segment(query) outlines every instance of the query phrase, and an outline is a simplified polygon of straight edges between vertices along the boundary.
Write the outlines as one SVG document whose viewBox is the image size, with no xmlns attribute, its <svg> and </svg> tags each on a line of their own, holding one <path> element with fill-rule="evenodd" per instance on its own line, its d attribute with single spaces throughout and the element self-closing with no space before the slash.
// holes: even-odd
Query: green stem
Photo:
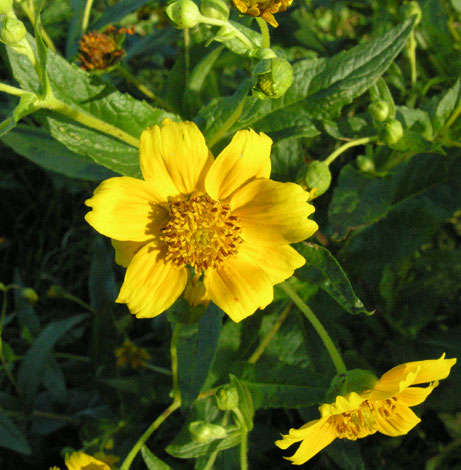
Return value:
<svg viewBox="0 0 461 470">
<path fill-rule="evenodd" d="M 233 411 L 237 418 L 240 423 L 242 434 L 241 433 L 240 452 L 240 466 L 241 470 L 248 470 L 248 431 L 245 422 L 245 420 L 239 408 L 235 408 L 231 411 Z"/>
<path fill-rule="evenodd" d="M 51 95 L 52 96 L 47 96 L 38 102 L 38 106 L 52 110 L 61 114 L 88 127 L 92 128 L 121 140 L 134 147 L 139 148 L 139 139 L 114 126 L 91 115 L 72 106 L 65 103 Z"/>
<path fill-rule="evenodd" d="M 325 346 L 336 369 L 339 375 L 347 372 L 347 369 L 340 355 L 328 333 L 323 326 L 314 313 L 287 283 L 280 284 L 280 286 L 294 303 L 301 311 L 305 316 L 314 328 Z"/>
<path fill-rule="evenodd" d="M 88 26 L 90 15 L 91 10 L 93 2 L 93 0 L 87 0 L 86 3 L 83 17 L 82 21 L 81 34 L 83 35 L 85 32 Z"/>
<path fill-rule="evenodd" d="M 185 67 L 186 81 L 187 83 L 189 77 L 190 71 L 190 32 L 189 28 L 183 29 L 184 33 L 184 45 L 185 63 Z"/>
<path fill-rule="evenodd" d="M 0 83 L 0 91 L 17 96 L 23 96 L 31 93 L 27 91 L 11 86 L 6 84 Z"/>
<path fill-rule="evenodd" d="M 126 69 L 120 65 L 117 69 L 122 76 L 129 82 L 133 84 L 138 90 L 150 99 L 158 102 L 158 104 L 167 110 L 172 112 L 176 112 L 169 104 L 159 97 L 152 91 L 148 88 L 137 78 Z"/>
<path fill-rule="evenodd" d="M 287 317 L 291 309 L 293 304 L 289 302 L 286 306 L 273 326 L 267 335 L 266 335 L 257 348 L 248 360 L 248 363 L 255 364 L 259 359 L 268 345 L 283 323 Z"/>
<path fill-rule="evenodd" d="M 76 303 L 92 313 L 96 313 L 94 309 L 88 304 L 79 298 L 70 294 L 66 292 L 62 294 L 62 298 L 69 300 Z"/>
<path fill-rule="evenodd" d="M 412 88 L 414 88 L 416 84 L 417 79 L 416 58 L 416 49 L 417 43 L 415 37 L 414 31 L 412 31 L 408 39 L 407 48 L 406 48 L 410 64 L 411 84 Z"/>
<path fill-rule="evenodd" d="M 377 135 L 372 137 L 366 137 L 353 140 L 344 144 L 330 154 L 324 161 L 328 166 L 340 155 L 345 151 L 350 148 L 356 146 L 365 145 L 378 139 Z"/>
<path fill-rule="evenodd" d="M 223 20 L 206 17 L 202 17 L 202 22 L 208 24 L 219 26 L 225 26 L 233 30 L 233 34 L 251 50 L 255 50 L 259 48 L 243 33 L 229 22 Z"/>
<path fill-rule="evenodd" d="M 34 27 L 35 27 L 35 13 L 33 5 L 33 2 L 29 2 L 29 6 L 23 2 L 20 5 L 22 9 Z M 41 24 L 40 31 L 43 39 L 48 47 L 55 53 L 58 52 L 52 40 L 42 25 Z"/>
<path fill-rule="evenodd" d="M 141 436 L 130 451 L 120 467 L 120 470 L 128 470 L 135 457 L 150 437 L 173 412 L 180 408 L 181 404 L 181 399 L 179 387 L 178 374 L 177 343 L 182 325 L 178 322 L 175 326 L 172 336 L 170 348 L 171 358 L 171 365 L 173 377 L 173 401 L 168 408 L 165 409 Z"/>
<path fill-rule="evenodd" d="M 260 30 L 262 37 L 262 47 L 265 48 L 270 48 L 270 38 L 269 29 L 267 23 L 261 18 L 256 16 L 256 20 L 260 29 Z"/>
</svg>

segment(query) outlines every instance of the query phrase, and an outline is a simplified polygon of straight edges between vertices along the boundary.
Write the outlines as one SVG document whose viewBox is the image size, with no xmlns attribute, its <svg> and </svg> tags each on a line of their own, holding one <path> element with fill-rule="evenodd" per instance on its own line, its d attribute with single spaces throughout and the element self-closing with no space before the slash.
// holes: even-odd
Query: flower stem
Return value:
<svg viewBox="0 0 461 470">
<path fill-rule="evenodd" d="M 25 2 L 21 2 L 20 5 L 23 11 L 26 15 L 34 27 L 35 25 L 35 14 L 33 2 L 29 2 L 29 6 Z M 49 48 L 55 53 L 58 52 L 52 40 L 42 25 L 41 24 L 40 31 L 44 41 Z"/>
<path fill-rule="evenodd" d="M 239 408 L 237 407 L 232 410 L 232 411 L 236 416 L 240 424 L 241 429 L 242 433 L 241 435 L 240 450 L 240 466 L 241 470 L 248 470 L 248 455 L 247 457 L 248 449 L 248 430 L 246 426 L 245 420 Z"/>
<path fill-rule="evenodd" d="M 261 18 L 256 16 L 256 20 L 260 29 L 262 37 L 262 47 L 265 48 L 270 48 L 270 38 L 269 29 L 267 23 Z"/>
<path fill-rule="evenodd" d="M 416 58 L 416 48 L 417 44 L 414 31 L 412 31 L 408 39 L 407 52 L 410 64 L 411 84 L 412 88 L 414 88 L 416 84 L 417 79 Z"/>
<path fill-rule="evenodd" d="M 81 32 L 82 36 L 84 34 L 88 26 L 90 15 L 91 10 L 93 2 L 93 0 L 87 0 L 86 3 L 83 17 L 82 21 Z"/>
<path fill-rule="evenodd" d="M 86 126 L 112 136 L 134 147 L 139 148 L 139 139 L 114 126 L 72 106 L 65 103 L 51 95 L 52 96 L 47 96 L 38 102 L 38 105 L 42 107 L 59 113 Z"/>
<path fill-rule="evenodd" d="M 129 470 L 130 466 L 134 459 L 148 439 L 173 412 L 180 408 L 181 404 L 181 399 L 178 381 L 177 343 L 182 325 L 178 322 L 175 326 L 172 336 L 170 348 L 171 358 L 171 365 L 173 377 L 173 401 L 157 418 L 142 435 L 134 445 L 121 465 L 120 470 Z"/>
<path fill-rule="evenodd" d="M 219 26 L 225 26 L 232 29 L 235 36 L 251 50 L 256 50 L 258 47 L 254 44 L 252 40 L 248 38 L 248 37 L 228 21 L 212 18 L 206 17 L 202 17 L 202 22 L 208 24 Z"/>
<path fill-rule="evenodd" d="M 17 96 L 23 96 L 31 93 L 27 91 L 2 83 L 0 83 L 0 91 Z"/>
<path fill-rule="evenodd" d="M 257 362 L 272 339 L 277 332 L 280 328 L 287 317 L 293 305 L 290 301 L 286 306 L 273 326 L 267 335 L 266 335 L 257 348 L 248 360 L 248 363 L 253 364 Z"/>
<path fill-rule="evenodd" d="M 287 283 L 282 283 L 280 286 L 305 316 L 319 335 L 329 354 L 332 361 L 339 375 L 347 372 L 347 369 L 340 355 L 327 331 L 325 329 L 314 313 Z"/>
<path fill-rule="evenodd" d="M 378 138 L 376 135 L 371 137 L 366 137 L 353 140 L 344 144 L 330 154 L 324 161 L 328 166 L 340 155 L 345 151 L 350 148 L 355 146 L 364 145 L 377 140 Z"/>
<path fill-rule="evenodd" d="M 144 85 L 141 81 L 125 68 L 122 66 L 118 66 L 117 70 L 127 81 L 131 83 L 142 93 L 150 99 L 157 102 L 161 106 L 167 110 L 171 112 L 176 112 L 169 104 L 159 97 L 151 90 Z"/>
</svg>

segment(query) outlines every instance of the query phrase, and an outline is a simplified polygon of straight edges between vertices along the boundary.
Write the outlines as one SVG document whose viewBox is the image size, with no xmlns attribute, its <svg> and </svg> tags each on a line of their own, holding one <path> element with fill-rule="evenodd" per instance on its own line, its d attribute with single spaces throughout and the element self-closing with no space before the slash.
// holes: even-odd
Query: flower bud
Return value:
<svg viewBox="0 0 461 470">
<path fill-rule="evenodd" d="M 29 302 L 30 304 L 34 304 L 38 301 L 39 297 L 35 290 L 31 288 L 22 288 L 20 292 L 22 298 L 23 298 Z"/>
<path fill-rule="evenodd" d="M 13 0 L 0 0 L 0 14 L 4 14 L 8 16 L 15 16 L 13 8 Z"/>
<path fill-rule="evenodd" d="M 229 8 L 227 4 L 222 0 L 202 0 L 200 9 L 202 14 L 207 17 L 220 20 L 227 21 L 229 17 Z"/>
<path fill-rule="evenodd" d="M 402 138 L 403 134 L 403 129 L 402 125 L 399 120 L 392 119 L 385 122 L 380 132 L 379 136 L 381 141 L 388 145 L 391 145 L 396 143 Z"/>
<path fill-rule="evenodd" d="M 220 387 L 216 390 L 215 395 L 217 403 L 218 408 L 223 411 L 231 410 L 238 407 L 239 401 L 239 394 L 237 389 L 231 385 L 227 384 Z"/>
<path fill-rule="evenodd" d="M 18 43 L 24 39 L 26 35 L 26 29 L 23 23 L 15 18 L 11 17 L 5 17 L 3 23 L 1 31 L 0 38 L 2 42 L 8 45 L 14 45 Z"/>
<path fill-rule="evenodd" d="M 331 403 L 335 401 L 337 396 L 344 396 L 352 392 L 360 393 L 366 390 L 371 390 L 379 379 L 371 372 L 367 370 L 357 369 L 352 370 L 348 371 L 344 374 L 336 375 L 332 380 L 326 395 L 326 399 L 327 403 Z"/>
<path fill-rule="evenodd" d="M 48 290 L 46 296 L 52 298 L 60 298 L 64 296 L 66 292 L 65 291 L 61 286 L 57 285 L 52 285 Z"/>
<path fill-rule="evenodd" d="M 264 59 L 257 63 L 253 71 L 253 80 L 254 84 L 253 89 L 253 94 L 260 99 L 271 98 L 279 98 L 284 95 L 293 82 L 293 72 L 292 67 L 288 61 L 282 58 L 275 57 L 268 59 Z"/>
<path fill-rule="evenodd" d="M 177 0 L 167 5 L 166 12 L 168 16 L 175 25 L 179 29 L 191 28 L 201 23 L 202 16 L 198 7 L 192 0 Z"/>
<path fill-rule="evenodd" d="M 206 444 L 214 440 L 219 439 L 223 439 L 227 434 L 226 430 L 224 427 L 203 421 L 195 421 L 188 424 L 188 429 L 191 434 L 193 440 L 200 443 Z"/>
<path fill-rule="evenodd" d="M 372 159 L 364 155 L 359 155 L 356 159 L 357 165 L 360 170 L 365 173 L 372 173 L 375 171 L 375 167 L 374 163 Z"/>
<path fill-rule="evenodd" d="M 407 19 L 415 15 L 416 15 L 415 26 L 419 24 L 421 20 L 422 16 L 422 12 L 418 2 L 416 1 L 410 1 L 410 2 L 402 6 L 401 13 L 403 19 Z"/>
<path fill-rule="evenodd" d="M 368 110 L 373 119 L 378 122 L 384 122 L 388 118 L 389 114 L 389 106 L 387 102 L 383 100 L 373 101 L 368 107 Z"/>
<path fill-rule="evenodd" d="M 327 164 L 323 161 L 314 161 L 309 164 L 305 178 L 306 184 L 311 193 L 310 200 L 321 195 L 327 191 L 331 183 L 332 176 L 329 168 Z"/>
</svg>

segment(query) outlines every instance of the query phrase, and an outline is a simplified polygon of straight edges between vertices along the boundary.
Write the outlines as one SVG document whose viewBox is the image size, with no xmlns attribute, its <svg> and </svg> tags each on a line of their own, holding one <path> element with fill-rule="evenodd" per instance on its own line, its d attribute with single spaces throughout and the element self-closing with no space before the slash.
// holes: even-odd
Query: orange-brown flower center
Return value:
<svg viewBox="0 0 461 470">
<path fill-rule="evenodd" d="M 167 244 L 167 260 L 178 266 L 188 265 L 194 268 L 196 272 L 201 273 L 205 269 L 218 267 L 225 258 L 236 254 L 242 241 L 240 234 L 241 230 L 237 216 L 233 216 L 229 206 L 213 200 L 208 195 L 197 195 L 185 200 L 174 201 L 170 203 L 169 208 L 170 219 L 162 231 L 161 239 Z"/>
<path fill-rule="evenodd" d="M 367 436 L 377 431 L 376 422 L 376 418 L 379 414 L 384 419 L 388 418 L 393 414 L 396 407 L 396 399 L 393 397 L 386 400 L 379 400 L 371 401 L 365 400 L 358 409 L 353 410 L 329 417 L 329 424 L 333 426 L 338 437 L 353 440 Z"/>
</svg>

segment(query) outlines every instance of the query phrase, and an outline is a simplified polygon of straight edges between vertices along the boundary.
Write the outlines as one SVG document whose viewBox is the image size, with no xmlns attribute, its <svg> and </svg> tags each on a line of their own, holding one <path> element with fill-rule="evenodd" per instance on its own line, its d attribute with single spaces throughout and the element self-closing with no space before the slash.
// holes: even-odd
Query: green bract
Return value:
<svg viewBox="0 0 461 470">
<path fill-rule="evenodd" d="M 221 426 L 210 423 L 203 421 L 195 421 L 188 424 L 188 429 L 191 434 L 193 439 L 197 442 L 202 443 L 208 443 L 213 441 L 213 440 L 225 438 L 227 434 L 226 429 Z"/>
<path fill-rule="evenodd" d="M 388 145 L 391 145 L 396 143 L 402 138 L 403 134 L 403 128 L 401 122 L 395 119 L 386 121 L 380 131 L 379 136 L 382 141 Z"/>
<path fill-rule="evenodd" d="M 389 114 L 389 106 L 387 102 L 383 100 L 379 100 L 373 102 L 369 104 L 368 110 L 373 119 L 378 122 L 382 122 L 386 120 L 388 118 Z"/>
<path fill-rule="evenodd" d="M 317 197 L 326 192 L 330 186 L 332 177 L 329 167 L 325 162 L 321 161 L 315 161 L 309 164 L 305 178 L 305 182 L 308 188 L 311 192 L 311 197 Z"/>
<path fill-rule="evenodd" d="M 218 408 L 224 411 L 227 410 L 231 410 L 238 407 L 239 403 L 239 394 L 237 389 L 233 385 L 227 384 L 229 385 L 224 385 L 218 388 L 215 393 L 215 397 L 217 402 Z"/>
<path fill-rule="evenodd" d="M 293 82 L 293 69 L 289 62 L 282 58 L 276 57 L 274 58 L 264 59 L 257 63 L 253 70 L 253 92 L 254 96 L 264 99 L 267 98 L 279 98 L 284 95 Z"/>
</svg>

